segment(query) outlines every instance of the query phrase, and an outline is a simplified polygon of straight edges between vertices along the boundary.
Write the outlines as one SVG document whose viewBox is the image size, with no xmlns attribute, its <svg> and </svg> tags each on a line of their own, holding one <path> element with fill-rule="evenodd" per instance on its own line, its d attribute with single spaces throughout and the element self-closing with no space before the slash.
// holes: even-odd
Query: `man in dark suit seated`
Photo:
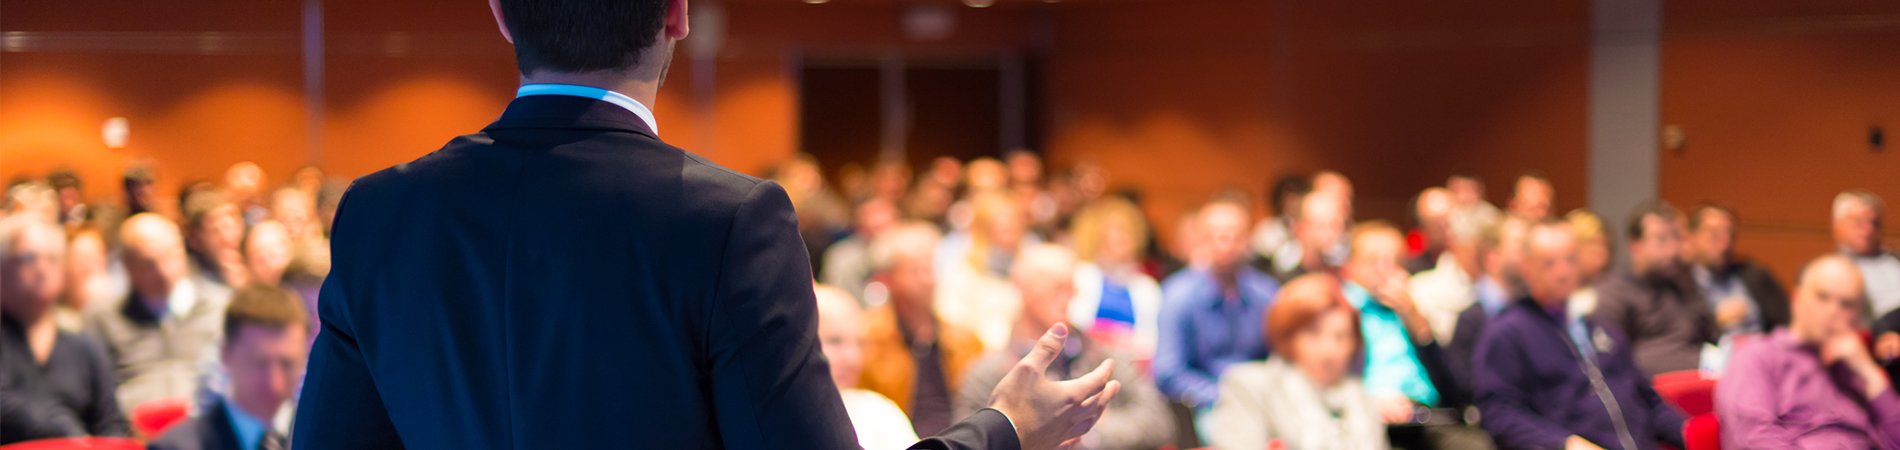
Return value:
<svg viewBox="0 0 1900 450">
<path fill-rule="evenodd" d="M 251 285 L 235 292 L 224 318 L 225 331 L 220 356 L 230 382 L 228 391 L 196 417 L 172 427 L 149 445 L 154 450 L 281 450 L 289 448 L 286 433 L 276 428 L 274 419 L 291 396 L 301 374 L 307 354 L 308 323 L 301 299 L 292 291 L 261 285 Z"/>
<path fill-rule="evenodd" d="M 786 192 L 779 185 L 729 170 L 661 141 L 650 110 L 676 42 L 688 35 L 687 0 L 490 0 L 498 23 L 515 48 L 523 85 L 500 119 L 481 132 L 458 138 L 423 158 L 359 178 L 346 194 L 332 230 L 333 265 L 318 303 L 322 324 L 299 405 L 294 446 L 302 450 L 402 448 L 590 448 L 625 445 L 655 448 L 856 448 L 854 432 L 821 352 L 810 266 Z M 1059 353 L 1068 328 L 1057 326 L 994 390 L 990 406 L 918 445 L 927 448 L 1043 449 L 1076 445 L 1120 387 L 1109 379 L 1110 362 L 1066 383 L 1040 377 Z"/>
</svg>

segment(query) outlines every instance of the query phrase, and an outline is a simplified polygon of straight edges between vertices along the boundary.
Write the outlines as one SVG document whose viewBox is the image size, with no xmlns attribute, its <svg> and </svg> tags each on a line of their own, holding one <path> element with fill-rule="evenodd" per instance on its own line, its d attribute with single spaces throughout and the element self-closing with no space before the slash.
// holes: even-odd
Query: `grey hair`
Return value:
<svg viewBox="0 0 1900 450">
<path fill-rule="evenodd" d="M 1835 198 L 1832 205 L 1832 220 L 1839 220 L 1845 215 L 1850 205 L 1857 204 L 1865 206 L 1873 210 L 1877 216 L 1884 215 L 1885 209 L 1884 201 L 1878 195 L 1864 189 L 1854 189 L 1841 192 Z"/>
<path fill-rule="evenodd" d="M 873 272 L 882 272 L 891 268 L 901 259 L 911 257 L 922 257 L 927 259 L 934 254 L 940 235 L 935 226 L 922 221 L 906 221 L 880 234 L 870 246 L 870 261 Z"/>
</svg>

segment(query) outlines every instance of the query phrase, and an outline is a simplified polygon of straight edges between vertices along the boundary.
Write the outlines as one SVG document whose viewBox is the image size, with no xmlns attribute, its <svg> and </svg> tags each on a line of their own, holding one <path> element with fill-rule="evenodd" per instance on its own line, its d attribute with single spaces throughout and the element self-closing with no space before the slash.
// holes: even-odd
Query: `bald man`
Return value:
<svg viewBox="0 0 1900 450">
<path fill-rule="evenodd" d="M 213 354 L 222 335 L 223 316 L 228 297 L 204 295 L 205 289 L 189 281 L 189 269 L 184 242 L 177 225 L 162 216 L 142 212 L 128 219 L 121 227 L 124 263 L 133 285 L 130 296 L 88 311 L 86 333 L 102 341 L 117 370 L 117 377 L 121 382 L 118 393 L 120 405 L 127 410 L 147 400 L 191 395 L 205 367 L 215 359 Z"/>
<path fill-rule="evenodd" d="M 1861 273 L 1852 260 L 1842 255 L 1826 255 L 1810 263 L 1801 273 L 1791 305 L 1791 322 L 1762 341 L 1742 348 L 1729 364 L 1716 395 L 1716 412 L 1722 424 L 1722 446 L 1729 449 L 1806 448 L 1861 448 L 1900 449 L 1900 396 L 1896 396 L 1886 373 L 1870 354 L 1859 331 L 1867 301 Z"/>
<path fill-rule="evenodd" d="M 1419 232 L 1424 238 L 1424 247 L 1407 261 L 1406 268 L 1408 272 L 1415 274 L 1440 266 L 1440 260 L 1451 240 L 1452 216 L 1454 201 L 1450 190 L 1440 187 L 1432 187 L 1421 192 L 1414 201 L 1414 220 Z"/>
<path fill-rule="evenodd" d="M 1007 346 L 989 353 L 979 360 L 964 379 L 956 405 L 956 415 L 960 417 L 975 413 L 990 402 L 990 393 L 1018 360 L 1027 355 L 1046 328 L 1066 322 L 1069 303 L 1075 293 L 1074 276 L 1077 260 L 1071 250 L 1055 245 L 1038 244 L 1022 250 L 1010 274 L 1011 285 L 1021 294 L 1023 308 Z M 1150 381 L 1141 379 L 1130 364 L 1117 364 L 1112 378 L 1119 381 L 1123 390 L 1110 404 L 1097 426 L 1082 438 L 1082 447 L 1094 449 L 1154 449 L 1170 444 L 1174 434 L 1169 406 Z M 1131 360 L 1096 344 L 1083 333 L 1073 333 L 1068 338 L 1064 353 L 1044 373 L 1050 380 L 1068 380 L 1079 376 L 1108 359 Z"/>
<path fill-rule="evenodd" d="M 36 215 L 19 215 L 0 220 L 0 431 L 0 445 L 34 439 L 87 436 L 126 436 L 130 430 L 114 396 L 113 367 L 96 344 L 89 338 L 59 329 L 54 322 L 53 307 L 63 288 L 65 237 L 61 227 Z"/>
</svg>

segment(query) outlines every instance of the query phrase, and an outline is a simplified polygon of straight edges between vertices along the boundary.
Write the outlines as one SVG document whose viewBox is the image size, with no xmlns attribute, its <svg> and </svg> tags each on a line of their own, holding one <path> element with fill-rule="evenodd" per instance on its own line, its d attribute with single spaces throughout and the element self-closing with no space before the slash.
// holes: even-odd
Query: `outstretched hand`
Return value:
<svg viewBox="0 0 1900 450">
<path fill-rule="evenodd" d="M 1091 429 L 1106 409 L 1110 399 L 1120 391 L 1120 382 L 1110 380 L 1113 361 L 1107 360 L 1094 370 L 1073 380 L 1057 382 L 1047 380 L 1044 375 L 1050 365 L 1060 353 L 1069 331 L 1066 325 L 1057 324 L 1042 336 L 1028 355 L 1011 368 L 992 392 L 991 407 L 1005 414 L 1014 426 L 1024 450 L 1072 449 L 1077 445 L 1081 436 Z"/>
</svg>

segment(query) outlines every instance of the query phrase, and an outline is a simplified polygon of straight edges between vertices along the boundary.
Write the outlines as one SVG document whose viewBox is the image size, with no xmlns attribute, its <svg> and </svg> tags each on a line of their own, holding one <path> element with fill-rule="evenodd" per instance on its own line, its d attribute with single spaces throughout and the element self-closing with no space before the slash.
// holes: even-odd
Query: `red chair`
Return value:
<svg viewBox="0 0 1900 450">
<path fill-rule="evenodd" d="M 84 438 L 58 438 L 35 440 L 0 446 L 0 450 L 141 450 L 145 448 L 144 444 L 137 440 L 126 438 L 96 437 Z"/>
<path fill-rule="evenodd" d="M 1684 370 L 1659 374 L 1652 378 L 1652 385 L 1658 386 L 1680 382 L 1685 382 L 1701 380 L 1703 375 L 1700 370 Z"/>
<path fill-rule="evenodd" d="M 158 438 L 166 429 L 183 421 L 187 418 L 189 409 L 189 402 L 187 397 L 180 396 L 157 399 L 148 401 L 135 406 L 128 417 L 136 430 L 143 436 L 150 438 Z"/>
<path fill-rule="evenodd" d="M 1674 406 L 1686 416 L 1691 417 L 1713 413 L 1713 397 L 1717 380 L 1705 380 L 1690 381 L 1656 385 L 1655 390 L 1666 402 Z"/>
<path fill-rule="evenodd" d="M 1685 443 L 1685 450 L 1720 450 L 1719 420 L 1712 414 L 1706 414 L 1693 417 L 1685 422 L 1683 434 Z"/>
</svg>

